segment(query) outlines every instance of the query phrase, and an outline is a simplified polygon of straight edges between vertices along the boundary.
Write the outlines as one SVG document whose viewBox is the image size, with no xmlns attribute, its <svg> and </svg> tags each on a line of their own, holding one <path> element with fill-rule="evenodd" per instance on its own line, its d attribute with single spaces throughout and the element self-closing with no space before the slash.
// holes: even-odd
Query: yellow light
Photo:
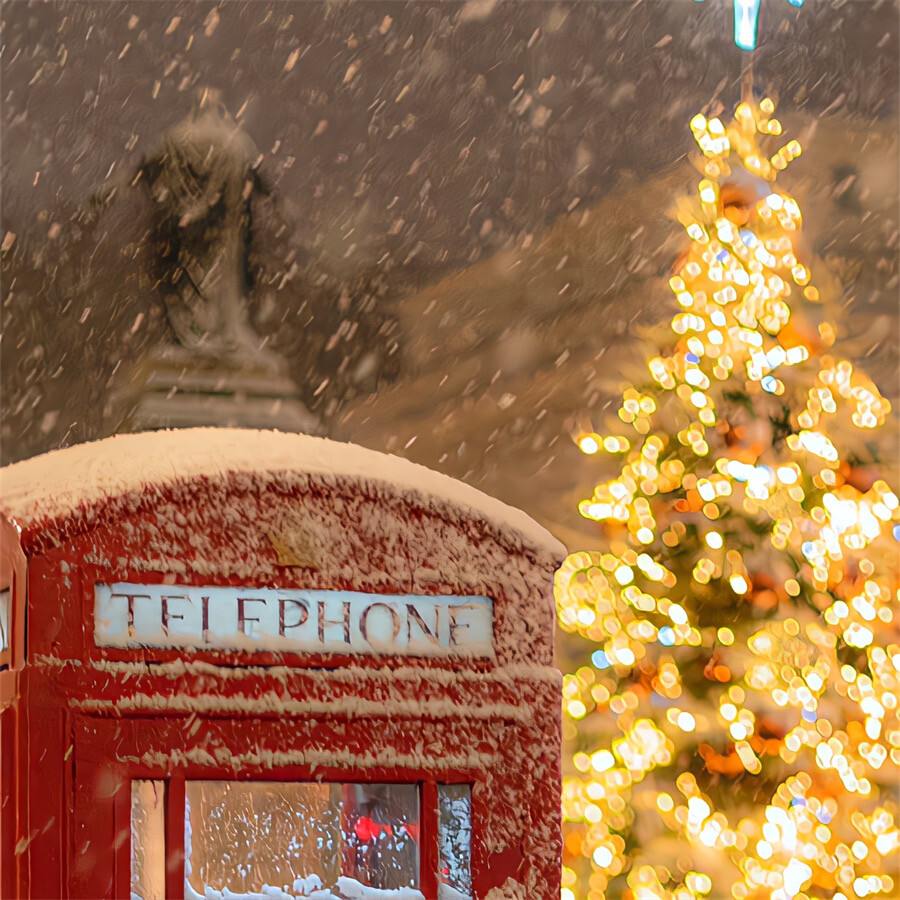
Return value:
<svg viewBox="0 0 900 900">
<path fill-rule="evenodd" d="M 615 765 L 615 759 L 610 751 L 605 750 L 598 751 L 591 755 L 591 767 L 598 772 L 604 772 L 611 768 Z"/>
<path fill-rule="evenodd" d="M 734 643 L 734 634 L 730 628 L 724 627 L 720 627 L 717 632 L 717 637 L 720 643 L 728 647 Z"/>
<path fill-rule="evenodd" d="M 705 874 L 701 874 L 693 873 L 687 877 L 692 881 L 691 887 L 696 893 L 703 894 L 709 893 L 712 889 L 712 880 Z"/>
<path fill-rule="evenodd" d="M 708 532 L 706 535 L 705 540 L 708 546 L 713 549 L 720 549 L 723 545 L 723 537 L 717 532 Z"/>
<path fill-rule="evenodd" d="M 587 711 L 585 704 L 579 700 L 572 700 L 567 705 L 567 714 L 572 718 L 577 720 L 582 718 L 586 715 Z"/>
<path fill-rule="evenodd" d="M 782 466 L 777 469 L 776 473 L 778 480 L 784 484 L 790 485 L 795 484 L 798 480 L 798 472 L 791 466 Z"/>
<path fill-rule="evenodd" d="M 584 453 L 588 455 L 596 454 L 600 448 L 600 443 L 597 436 L 592 434 L 582 435 L 578 442 L 579 449 Z"/>
<path fill-rule="evenodd" d="M 710 181 L 702 181 L 700 185 L 700 197 L 702 202 L 710 204 L 715 204 L 717 200 L 717 192 L 715 187 Z"/>
<path fill-rule="evenodd" d="M 687 234 L 692 240 L 700 242 L 705 242 L 706 234 L 700 225 L 696 223 L 693 223 L 687 227 Z"/>
<path fill-rule="evenodd" d="M 749 584 L 745 578 L 741 575 L 735 574 L 729 580 L 732 590 L 736 593 L 740 595 L 746 594 L 749 589 Z"/>
</svg>

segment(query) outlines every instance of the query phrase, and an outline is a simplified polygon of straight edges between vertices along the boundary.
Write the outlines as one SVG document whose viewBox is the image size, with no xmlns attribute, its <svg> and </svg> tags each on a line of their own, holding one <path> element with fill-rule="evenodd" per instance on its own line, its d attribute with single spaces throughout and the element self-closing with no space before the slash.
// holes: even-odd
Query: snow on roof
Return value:
<svg viewBox="0 0 900 900">
<path fill-rule="evenodd" d="M 523 542 L 560 560 L 565 556 L 564 546 L 526 514 L 466 484 L 405 459 L 349 444 L 306 435 L 232 428 L 193 428 L 120 435 L 51 452 L 0 469 L 0 505 L 23 528 L 30 528 L 68 516 L 84 506 L 166 485 L 197 479 L 247 473 L 265 477 L 291 473 L 358 479 L 396 490 L 397 494 L 411 493 L 452 507 L 464 514 L 485 519 L 501 531 L 510 530 L 519 535 Z"/>
</svg>

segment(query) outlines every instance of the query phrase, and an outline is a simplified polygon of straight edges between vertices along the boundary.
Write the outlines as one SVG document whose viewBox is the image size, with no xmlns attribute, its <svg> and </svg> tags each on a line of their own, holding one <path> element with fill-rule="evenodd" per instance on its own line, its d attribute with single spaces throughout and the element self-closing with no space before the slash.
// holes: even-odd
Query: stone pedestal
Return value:
<svg viewBox="0 0 900 900">
<path fill-rule="evenodd" d="M 153 353 L 138 364 L 118 406 L 129 410 L 116 428 L 119 433 L 202 426 L 241 427 L 259 429 L 275 429 L 286 432 L 317 434 L 322 432 L 321 424 L 302 402 L 299 391 L 282 366 L 258 357 L 242 363 L 208 357 L 180 347 L 170 346 Z"/>
</svg>

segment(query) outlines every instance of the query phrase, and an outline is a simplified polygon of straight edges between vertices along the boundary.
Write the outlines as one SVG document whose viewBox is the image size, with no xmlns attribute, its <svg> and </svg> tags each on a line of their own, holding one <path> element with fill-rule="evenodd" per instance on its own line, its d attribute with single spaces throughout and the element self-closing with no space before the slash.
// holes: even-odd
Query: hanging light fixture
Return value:
<svg viewBox="0 0 900 900">
<path fill-rule="evenodd" d="M 734 12 L 734 36 L 735 44 L 741 49 L 747 51 L 755 49 L 757 44 L 758 23 L 761 0 L 733 0 Z M 793 7 L 801 7 L 805 0 L 787 0 Z"/>
</svg>

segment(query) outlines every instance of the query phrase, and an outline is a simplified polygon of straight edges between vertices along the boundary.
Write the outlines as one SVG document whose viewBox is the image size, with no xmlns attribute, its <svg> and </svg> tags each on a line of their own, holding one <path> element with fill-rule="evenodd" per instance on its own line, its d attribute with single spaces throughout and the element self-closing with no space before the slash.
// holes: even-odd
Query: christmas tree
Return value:
<svg viewBox="0 0 900 900">
<path fill-rule="evenodd" d="M 691 244 L 670 280 L 676 310 L 662 348 L 624 394 L 611 430 L 578 437 L 583 452 L 611 454 L 617 474 L 581 503 L 581 514 L 599 523 L 602 547 L 570 555 L 557 575 L 557 605 L 562 628 L 587 640 L 585 664 L 564 680 L 564 714 L 577 724 L 577 745 L 564 786 L 565 846 L 563 900 L 730 898 L 737 900 L 836 900 L 900 896 L 897 789 L 900 760 L 900 638 L 898 600 L 898 497 L 879 475 L 878 447 L 891 407 L 867 376 L 834 353 L 835 334 L 798 242 L 802 217 L 797 202 L 774 182 L 802 148 L 784 138 L 771 99 L 740 104 L 731 123 L 697 115 L 690 125 L 702 155 L 698 194 L 679 211 Z"/>
</svg>

